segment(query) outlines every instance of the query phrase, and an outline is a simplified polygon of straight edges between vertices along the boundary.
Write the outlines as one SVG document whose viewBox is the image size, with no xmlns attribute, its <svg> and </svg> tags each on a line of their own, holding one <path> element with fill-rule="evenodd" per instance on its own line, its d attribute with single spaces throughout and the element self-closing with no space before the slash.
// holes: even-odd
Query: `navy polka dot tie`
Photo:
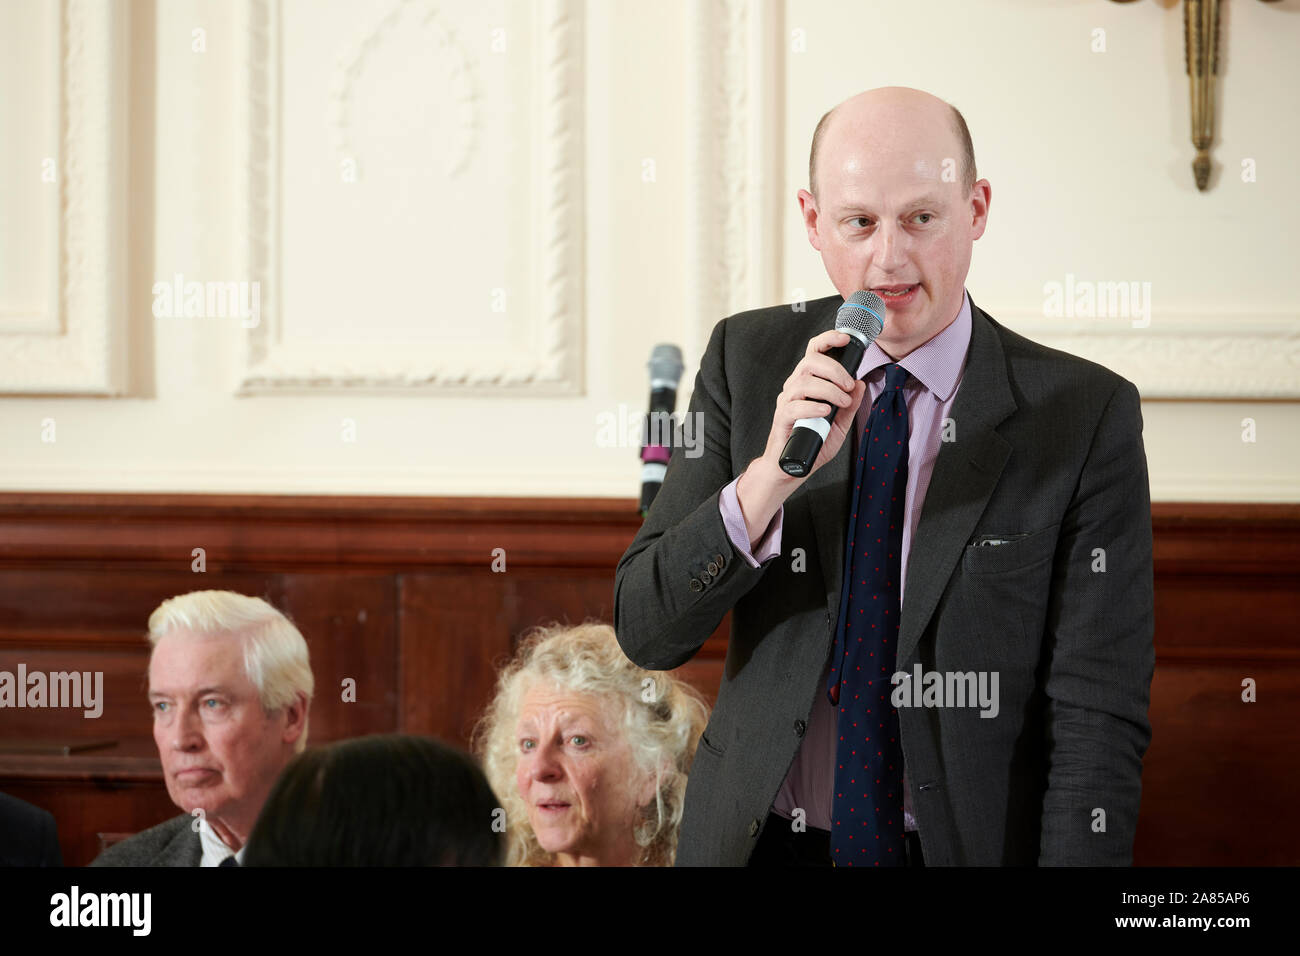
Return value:
<svg viewBox="0 0 1300 956">
<path fill-rule="evenodd" d="M 890 703 L 900 617 L 899 584 L 907 473 L 909 428 L 904 386 L 909 373 L 897 364 L 887 364 L 884 387 L 870 411 L 859 448 L 840 605 L 827 695 L 837 711 L 837 747 L 831 823 L 831 858 L 837 866 L 906 866 L 903 827 L 903 764 L 897 713 Z"/>
</svg>

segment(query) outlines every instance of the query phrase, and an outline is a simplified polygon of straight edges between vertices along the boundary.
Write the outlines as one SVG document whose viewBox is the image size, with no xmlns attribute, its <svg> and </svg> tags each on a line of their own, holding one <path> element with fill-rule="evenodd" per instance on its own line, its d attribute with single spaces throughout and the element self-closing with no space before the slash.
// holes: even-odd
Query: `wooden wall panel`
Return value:
<svg viewBox="0 0 1300 956">
<path fill-rule="evenodd" d="M 316 690 L 310 713 L 309 742 L 320 742 L 393 730 L 398 724 L 398 648 L 397 587 L 393 574 L 343 573 L 289 574 L 270 578 L 261 596 L 291 617 L 308 642 Z M 349 677 L 356 681 L 356 701 L 343 701 L 343 681 Z"/>
<path fill-rule="evenodd" d="M 1297 769 L 1300 765 L 1300 729 L 1300 662 L 1258 661 L 1245 662 L 1157 664 L 1149 713 L 1154 735 L 1144 763 L 1143 799 L 1135 845 L 1135 861 L 1177 866 L 1222 865 L 1300 865 L 1300 823 L 1296 818 Z M 1257 703 L 1244 703 L 1240 678 L 1250 676 L 1257 681 L 1259 697 Z"/>
<path fill-rule="evenodd" d="M 466 746 L 473 724 L 491 694 L 495 665 L 509 656 L 512 648 L 510 618 L 499 602 L 500 582 L 484 572 L 408 575 L 402 580 L 401 631 L 402 727 L 410 731 L 429 734 Z"/>
<path fill-rule="evenodd" d="M 103 672 L 103 685 L 100 717 L 85 717 L 83 708 L 25 708 L 0 710 L 3 737 L 66 743 L 70 745 L 99 740 L 118 741 L 135 737 L 149 737 L 151 716 L 146 698 L 147 645 L 142 641 L 130 650 L 81 648 L 73 649 L 58 646 L 0 647 L 0 670 L 16 674 L 19 662 L 26 664 L 27 672 Z"/>
<path fill-rule="evenodd" d="M 56 812 L 67 862 L 78 864 L 93 858 L 97 832 L 136 831 L 174 813 L 163 786 L 143 695 L 148 648 L 143 636 L 148 615 L 163 598 L 198 588 L 226 588 L 265 597 L 295 619 L 309 642 L 318 687 L 310 724 L 313 743 L 390 729 L 433 734 L 463 746 L 491 694 L 498 665 L 510 656 L 522 632 L 540 623 L 612 619 L 614 567 L 640 524 L 632 501 L 0 494 L 0 669 L 103 670 L 106 711 L 97 722 L 69 712 L 0 711 L 0 788 Z M 1285 804 L 1300 771 L 1300 505 L 1158 504 L 1154 506 L 1157 664 L 1150 714 L 1153 727 L 1135 855 L 1138 864 L 1300 864 L 1300 823 Z M 728 625 L 727 620 L 680 674 L 713 699 L 721 676 Z M 7 750 L 104 739 L 117 742 L 110 748 L 56 757 Z M 1258 681 L 1258 703 L 1241 703 L 1240 681 L 1248 675 Z M 358 702 L 343 703 L 339 687 L 346 676 L 358 680 Z M 207 571 L 191 572 L 192 548 L 206 548 Z M 494 548 L 505 549 L 506 572 L 492 571 Z"/>
</svg>

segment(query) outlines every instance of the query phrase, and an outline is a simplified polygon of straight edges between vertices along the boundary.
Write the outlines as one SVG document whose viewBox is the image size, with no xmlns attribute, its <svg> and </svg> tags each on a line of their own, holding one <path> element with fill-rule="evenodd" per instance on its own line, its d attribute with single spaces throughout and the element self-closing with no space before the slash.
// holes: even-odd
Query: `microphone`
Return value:
<svg viewBox="0 0 1300 956">
<path fill-rule="evenodd" d="M 852 294 L 838 310 L 835 326 L 836 330 L 847 333 L 851 340 L 844 346 L 831 349 L 826 354 L 835 359 L 855 378 L 864 353 L 883 330 L 886 313 L 884 301 L 878 294 L 870 291 L 859 291 Z M 833 406 L 831 412 L 823 418 L 800 419 L 796 421 L 779 461 L 780 466 L 785 473 L 795 477 L 803 477 L 809 474 L 826 438 L 839 407 Z"/>
<path fill-rule="evenodd" d="M 684 368 L 680 348 L 670 344 L 660 344 L 655 346 L 648 364 L 651 382 L 649 412 L 646 418 L 641 451 L 642 469 L 642 485 L 639 511 L 644 519 L 662 485 L 675 437 L 674 414 L 677 388 Z"/>
</svg>

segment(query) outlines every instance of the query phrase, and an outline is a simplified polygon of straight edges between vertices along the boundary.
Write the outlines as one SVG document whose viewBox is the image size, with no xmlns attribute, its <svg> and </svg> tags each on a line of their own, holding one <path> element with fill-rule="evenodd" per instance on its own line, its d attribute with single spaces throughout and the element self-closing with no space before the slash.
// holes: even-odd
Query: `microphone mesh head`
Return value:
<svg viewBox="0 0 1300 956">
<path fill-rule="evenodd" d="M 853 293 L 838 310 L 835 326 L 837 330 L 854 330 L 866 336 L 869 342 L 874 340 L 883 329 L 886 312 L 885 303 L 879 295 L 873 292 L 864 290 Z"/>
<path fill-rule="evenodd" d="M 650 376 L 652 380 L 669 380 L 675 384 L 679 382 L 684 368 L 682 354 L 678 346 L 670 344 L 659 344 L 654 347 L 649 364 Z"/>
</svg>

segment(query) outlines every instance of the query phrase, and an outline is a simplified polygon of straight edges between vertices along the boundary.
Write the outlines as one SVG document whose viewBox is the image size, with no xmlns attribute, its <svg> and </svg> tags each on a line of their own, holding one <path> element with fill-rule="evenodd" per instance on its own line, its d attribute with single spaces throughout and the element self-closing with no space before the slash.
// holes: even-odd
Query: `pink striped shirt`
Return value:
<svg viewBox="0 0 1300 956">
<path fill-rule="evenodd" d="M 962 378 L 971 332 L 971 305 L 967 293 L 954 322 L 898 362 L 910 374 L 904 389 L 910 428 L 904 527 L 901 552 L 900 601 L 904 598 L 910 549 L 941 442 L 943 423 L 949 415 Z M 802 744 L 771 809 L 790 819 L 795 808 L 804 809 L 807 825 L 829 831 L 834 775 L 836 717 L 823 689 L 816 695 Z M 719 508 L 731 542 L 751 567 L 757 567 L 781 554 L 783 507 L 776 513 L 764 534 L 751 546 L 736 490 L 739 477 L 723 488 Z M 856 376 L 867 380 L 868 392 L 857 413 L 851 451 L 854 457 L 872 405 L 884 386 L 884 366 L 895 361 L 874 342 L 867 348 Z M 905 772 L 905 829 L 916 829 Z M 819 687 L 824 688 L 829 674 L 824 673 Z"/>
</svg>

